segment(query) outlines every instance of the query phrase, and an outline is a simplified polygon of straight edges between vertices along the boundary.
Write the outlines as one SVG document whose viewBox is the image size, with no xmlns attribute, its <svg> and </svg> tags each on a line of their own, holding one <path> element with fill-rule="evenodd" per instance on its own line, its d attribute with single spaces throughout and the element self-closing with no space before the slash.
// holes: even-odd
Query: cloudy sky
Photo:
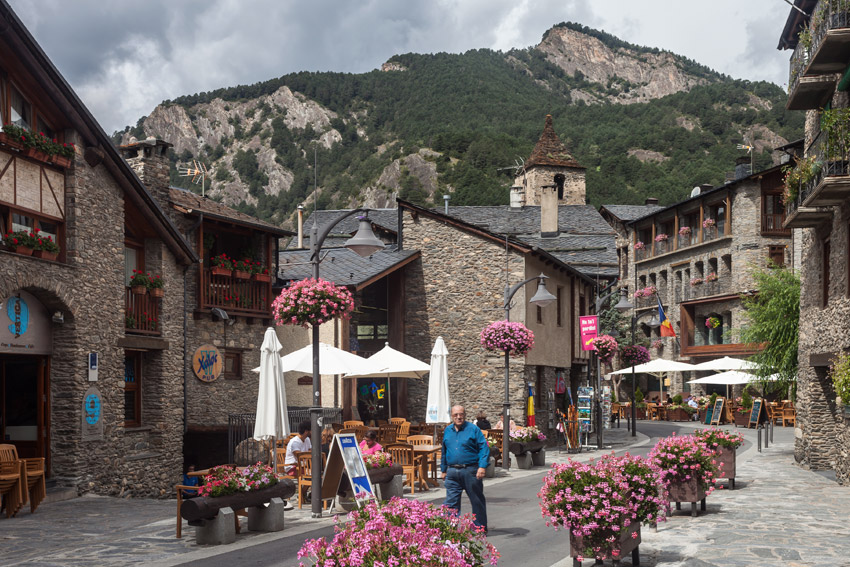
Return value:
<svg viewBox="0 0 850 567">
<path fill-rule="evenodd" d="M 9 0 L 12 6 L 50 57 L 109 133 L 135 122 L 163 100 L 226 86 L 254 83 L 296 71 L 336 71 L 358 73 L 375 69 L 396 53 L 462 52 L 476 47 L 503 50 L 537 45 L 546 29 L 566 20 L 603 30 L 632 43 L 665 49 L 688 57 L 735 78 L 767 80 L 782 86 L 787 80 L 789 52 L 776 51 L 779 36 L 790 8 L 783 0 L 315 0 L 147 0 L 143 2 L 90 0 Z"/>
</svg>

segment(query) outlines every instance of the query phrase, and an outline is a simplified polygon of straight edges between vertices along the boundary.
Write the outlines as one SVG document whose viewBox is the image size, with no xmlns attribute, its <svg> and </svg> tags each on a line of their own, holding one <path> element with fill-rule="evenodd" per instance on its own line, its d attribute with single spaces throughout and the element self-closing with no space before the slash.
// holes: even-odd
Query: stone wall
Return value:
<svg viewBox="0 0 850 567">
<path fill-rule="evenodd" d="M 522 175 L 518 177 L 514 184 L 525 188 L 525 205 L 537 206 L 541 205 L 540 187 L 554 184 L 555 175 L 560 174 L 565 176 L 563 199 L 559 200 L 557 204 L 566 205 L 582 205 L 586 204 L 585 170 L 578 168 L 566 168 L 537 165 L 530 168 Z"/>
</svg>

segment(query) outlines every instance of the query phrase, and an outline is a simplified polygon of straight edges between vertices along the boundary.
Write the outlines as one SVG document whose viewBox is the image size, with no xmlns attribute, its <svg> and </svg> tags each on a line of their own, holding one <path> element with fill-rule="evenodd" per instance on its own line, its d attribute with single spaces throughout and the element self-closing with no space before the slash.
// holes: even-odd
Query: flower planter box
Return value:
<svg viewBox="0 0 850 567">
<path fill-rule="evenodd" d="M 646 408 L 636 408 L 636 419 L 645 420 L 647 419 L 647 412 Z M 630 419 L 631 415 L 630 409 L 627 415 Z"/>
<path fill-rule="evenodd" d="M 705 503 L 706 493 L 705 489 L 700 487 L 697 478 L 691 478 L 690 480 L 684 481 L 671 481 L 668 487 L 668 502 L 676 502 L 676 510 L 680 510 L 682 502 L 691 502 L 691 516 L 697 516 L 696 503 L 700 501 L 702 510 L 706 510 Z"/>
<path fill-rule="evenodd" d="M 234 270 L 233 272 L 233 276 L 238 279 L 246 280 L 250 280 L 251 276 L 250 272 L 238 270 Z"/>
<path fill-rule="evenodd" d="M 373 485 L 376 484 L 380 484 L 388 482 L 395 476 L 403 474 L 403 467 L 395 464 L 389 467 L 373 468 L 367 468 L 367 473 Z"/>
<path fill-rule="evenodd" d="M 254 274 L 253 273 L 252 278 L 254 281 L 263 282 L 270 282 L 271 278 L 269 274 Z"/>
<path fill-rule="evenodd" d="M 26 256 L 32 256 L 34 251 L 32 248 L 24 246 L 18 246 L 13 248 L 12 247 L 12 251 L 18 254 Z"/>
<path fill-rule="evenodd" d="M 719 472 L 718 476 L 722 479 L 728 479 L 730 489 L 734 490 L 735 486 L 736 466 L 736 449 L 723 447 L 718 447 L 718 454 L 716 458 L 718 465 Z"/>
<path fill-rule="evenodd" d="M 681 422 L 682 421 L 691 421 L 691 415 L 685 410 L 681 408 L 677 408 L 675 409 L 668 409 L 666 413 L 667 421 Z"/>
<path fill-rule="evenodd" d="M 639 546 L 641 542 L 640 523 L 634 522 L 627 527 L 621 528 L 619 540 L 612 543 L 604 550 L 605 554 L 614 558 L 614 565 L 619 565 L 620 560 L 631 552 L 632 565 L 640 565 L 639 552 Z M 573 567 L 579 567 L 583 564 L 576 558 L 583 555 L 582 551 L 584 548 L 582 536 L 575 536 L 570 531 L 570 554 L 573 559 Z M 584 558 L 593 561 L 593 557 L 588 557 Z"/>
<path fill-rule="evenodd" d="M 49 252 L 45 250 L 33 250 L 33 256 L 46 260 L 55 261 L 59 254 L 53 252 Z"/>
<path fill-rule="evenodd" d="M 134 286 L 131 286 L 131 292 L 136 295 L 145 295 L 147 291 L 147 287 L 143 285 L 138 285 Z"/>
<path fill-rule="evenodd" d="M 50 157 L 52 163 L 59 167 L 64 168 L 68 168 L 71 166 L 72 162 L 71 158 L 63 156 L 58 155 L 54 155 Z"/>
<path fill-rule="evenodd" d="M 150 290 L 150 294 L 151 296 L 156 298 L 160 298 L 164 297 L 164 289 L 162 288 L 151 288 Z"/>
<path fill-rule="evenodd" d="M 211 274 L 217 276 L 221 276 L 230 277 L 232 274 L 232 270 L 218 266 L 213 266 L 211 269 Z"/>
<path fill-rule="evenodd" d="M 736 427 L 747 427 L 748 425 L 751 412 L 742 413 L 735 410 L 734 415 L 734 422 Z"/>
<path fill-rule="evenodd" d="M 12 137 L 4 132 L 0 132 L 0 144 L 19 150 L 23 150 L 23 145 L 20 140 Z"/>
<path fill-rule="evenodd" d="M 50 156 L 43 152 L 34 148 L 26 148 L 23 153 L 26 156 L 41 162 L 48 162 Z"/>
<path fill-rule="evenodd" d="M 218 513 L 219 509 L 228 507 L 234 510 L 240 510 L 264 504 L 277 497 L 287 499 L 295 494 L 296 490 L 295 482 L 290 479 L 283 479 L 273 486 L 268 488 L 218 497 L 201 497 L 184 500 L 180 510 L 182 518 L 189 521 L 191 526 L 195 522 L 214 518 Z"/>
<path fill-rule="evenodd" d="M 526 442 L 511 441 L 509 444 L 509 451 L 515 455 L 520 456 L 530 452 L 533 453 L 540 451 L 545 447 L 545 441 L 524 441 Z"/>
</svg>

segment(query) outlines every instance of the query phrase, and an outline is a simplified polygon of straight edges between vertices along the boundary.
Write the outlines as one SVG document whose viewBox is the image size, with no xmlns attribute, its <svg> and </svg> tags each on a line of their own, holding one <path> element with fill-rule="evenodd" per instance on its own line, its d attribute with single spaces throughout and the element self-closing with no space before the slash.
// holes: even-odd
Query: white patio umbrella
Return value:
<svg viewBox="0 0 850 567">
<path fill-rule="evenodd" d="M 726 356 L 697 364 L 696 363 L 694 370 L 704 371 L 707 370 L 724 371 L 729 370 L 737 371 L 746 370 L 754 370 L 758 368 L 757 364 L 751 361 L 733 358 Z"/>
<path fill-rule="evenodd" d="M 689 381 L 688 383 L 704 384 L 721 385 L 725 385 L 727 390 L 727 400 L 729 396 L 729 386 L 734 385 L 748 384 L 752 382 L 758 382 L 760 378 L 750 373 L 737 370 L 729 370 L 731 371 L 721 372 L 714 375 Z M 774 381 L 778 379 L 778 375 L 774 375 L 768 376 L 767 380 Z"/>
<path fill-rule="evenodd" d="M 634 371 L 636 373 L 647 373 L 659 377 L 669 372 L 683 372 L 696 370 L 695 365 L 667 359 L 657 358 L 643 364 L 632 367 L 625 368 L 611 373 L 612 374 L 630 374 Z M 664 391 L 664 387 L 663 378 L 661 378 L 661 394 L 663 399 Z"/>
<path fill-rule="evenodd" d="M 274 448 L 276 438 L 283 438 L 289 435 L 286 395 L 281 364 L 280 352 L 282 346 L 278 339 L 274 329 L 270 327 L 266 330 L 261 348 L 261 364 L 259 368 L 259 386 L 254 433 L 254 438 L 260 440 L 271 437 Z M 276 471 L 276 451 L 273 451 L 273 461 L 272 465 Z"/>
<path fill-rule="evenodd" d="M 324 343 L 320 343 L 319 355 L 320 355 L 319 363 L 320 375 L 342 374 L 359 371 L 365 366 L 366 359 Z M 312 361 L 312 345 L 308 345 L 284 356 L 280 357 L 282 372 L 297 372 L 312 375 L 313 370 Z M 260 367 L 252 370 L 256 372 L 260 371 Z"/>
<path fill-rule="evenodd" d="M 448 383 L 448 373 L 447 360 L 448 352 L 442 337 L 437 337 L 431 355 L 431 361 L 427 402 L 426 409 L 426 423 L 450 423 L 450 397 Z"/>
<path fill-rule="evenodd" d="M 430 365 L 392 348 L 386 343 L 384 348 L 367 359 L 365 367 L 359 371 L 347 374 L 344 378 L 387 378 L 388 388 L 387 395 L 388 401 L 388 414 L 391 419 L 391 377 L 410 378 L 421 378 L 430 371 Z"/>
</svg>

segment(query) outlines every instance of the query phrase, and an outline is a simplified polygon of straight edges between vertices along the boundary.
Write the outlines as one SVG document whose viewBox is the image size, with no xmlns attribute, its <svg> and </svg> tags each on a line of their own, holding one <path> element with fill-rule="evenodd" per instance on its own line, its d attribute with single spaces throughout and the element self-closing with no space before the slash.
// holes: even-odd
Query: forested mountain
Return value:
<svg viewBox="0 0 850 567">
<path fill-rule="evenodd" d="M 286 225 L 298 203 L 311 208 L 315 173 L 321 209 L 356 205 L 393 206 L 395 195 L 420 203 L 442 202 L 442 193 L 452 192 L 452 205 L 505 204 L 516 171 L 511 168 L 529 155 L 541 132 L 546 114 L 553 115 L 555 130 L 587 172 L 587 194 L 589 203 L 642 203 L 646 196 L 656 196 L 665 205 L 685 198 L 695 184 L 722 184 L 741 152 L 735 147 L 746 139 L 756 145 L 756 170 L 772 163 L 771 149 L 802 136 L 802 115 L 784 111 L 785 93 L 775 84 L 732 80 L 692 61 L 667 52 L 631 45 L 607 34 L 565 22 L 548 30 L 538 46 L 504 52 L 481 49 L 459 54 L 397 55 L 377 70 L 361 74 L 299 72 L 260 83 L 229 88 L 167 100 L 133 126 L 115 134 L 116 144 L 131 138 L 159 137 L 175 145 L 172 183 L 188 187 L 188 180 L 177 176 L 177 165 L 199 159 L 211 169 L 208 195 L 261 218 Z"/>
</svg>

